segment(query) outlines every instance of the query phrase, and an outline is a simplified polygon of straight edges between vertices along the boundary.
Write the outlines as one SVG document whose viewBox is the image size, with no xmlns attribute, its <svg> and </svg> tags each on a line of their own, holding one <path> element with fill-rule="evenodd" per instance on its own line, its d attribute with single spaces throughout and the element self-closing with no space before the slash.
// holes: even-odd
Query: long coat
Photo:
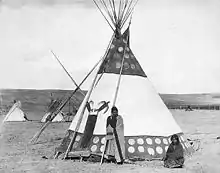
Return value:
<svg viewBox="0 0 220 173">
<path fill-rule="evenodd" d="M 125 146 L 124 131 L 124 127 L 123 120 L 122 116 L 119 115 L 115 117 L 109 116 L 107 120 L 106 130 L 107 134 L 106 136 L 106 140 L 109 140 L 108 145 L 106 149 L 106 154 L 109 155 L 114 156 L 117 162 L 122 162 L 125 158 Z M 118 138 L 118 139 L 120 146 L 122 160 L 120 157 L 119 152 L 116 141 L 116 138 L 114 134 L 114 128 L 117 134 Z"/>
</svg>

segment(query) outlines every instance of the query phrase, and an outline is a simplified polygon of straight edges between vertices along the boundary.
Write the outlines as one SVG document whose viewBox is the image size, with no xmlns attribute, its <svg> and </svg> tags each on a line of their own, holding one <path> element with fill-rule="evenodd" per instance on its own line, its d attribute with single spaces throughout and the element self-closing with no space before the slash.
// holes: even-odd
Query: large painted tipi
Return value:
<svg viewBox="0 0 220 173">
<path fill-rule="evenodd" d="M 27 121 L 26 115 L 25 114 L 21 109 L 21 102 L 19 101 L 15 102 L 14 104 L 6 115 L 3 121 L 3 122 L 16 121 Z"/>
<path fill-rule="evenodd" d="M 147 76 L 131 49 L 129 41 L 129 29 L 131 18 L 136 1 L 132 0 L 93 0 L 104 16 L 108 23 L 114 31 L 112 39 L 100 65 L 91 87 L 88 92 L 69 128 L 68 132 L 62 143 L 57 149 L 57 153 L 66 151 L 66 155 L 70 152 L 72 153 L 82 151 L 86 151 L 90 153 L 99 154 L 103 152 L 105 144 L 106 126 L 107 117 L 110 115 L 110 108 L 115 105 L 118 109 L 120 114 L 124 120 L 125 147 L 126 147 L 125 155 L 127 159 L 136 158 L 148 159 L 155 158 L 163 158 L 170 143 L 170 136 L 174 134 L 179 134 L 182 144 L 186 150 L 190 146 L 184 142 L 183 133 L 181 129 L 174 119 L 172 115 L 158 94 L 152 86 Z"/>
</svg>

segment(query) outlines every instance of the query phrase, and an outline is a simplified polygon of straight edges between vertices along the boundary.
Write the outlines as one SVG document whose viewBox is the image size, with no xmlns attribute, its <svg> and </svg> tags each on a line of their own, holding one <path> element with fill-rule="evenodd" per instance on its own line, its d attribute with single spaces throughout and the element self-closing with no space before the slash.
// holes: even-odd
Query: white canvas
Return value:
<svg viewBox="0 0 220 173">
<path fill-rule="evenodd" d="M 21 105 L 21 104 L 22 103 L 18 102 L 14 104 L 5 117 L 3 121 L 3 122 L 16 121 L 26 121 L 24 112 L 20 109 Z"/>
<path fill-rule="evenodd" d="M 172 115 L 158 94 L 154 89 L 148 79 L 140 76 L 122 75 L 121 81 L 117 98 L 116 105 L 119 110 L 119 114 L 123 117 L 124 121 L 124 126 L 125 136 L 151 135 L 154 136 L 169 136 L 176 133 L 181 133 L 182 131 L 174 119 Z M 93 100 L 96 106 L 100 101 L 110 101 L 109 108 L 108 112 L 106 114 L 100 113 L 97 120 L 96 125 L 94 132 L 94 135 L 99 134 L 106 134 L 106 122 L 107 116 L 109 116 L 116 89 L 117 82 L 119 75 L 115 74 L 104 74 L 97 86 L 93 90 L 89 101 Z M 83 105 L 82 103 L 81 106 L 69 128 L 71 130 L 75 130 Z M 83 117 L 81 125 L 78 131 L 79 132 L 83 133 L 87 119 L 88 115 L 88 111 L 86 110 Z"/>
<path fill-rule="evenodd" d="M 54 122 L 58 122 L 65 121 L 63 116 L 62 113 L 58 113 L 56 117 L 51 121 Z M 46 113 L 41 120 L 41 122 L 46 122 L 46 119 L 50 113 Z"/>
</svg>

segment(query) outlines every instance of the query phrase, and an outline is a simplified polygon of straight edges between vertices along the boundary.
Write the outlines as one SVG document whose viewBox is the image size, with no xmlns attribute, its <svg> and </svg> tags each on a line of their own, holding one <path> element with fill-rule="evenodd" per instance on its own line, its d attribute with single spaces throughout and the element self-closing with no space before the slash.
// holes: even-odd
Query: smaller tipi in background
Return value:
<svg viewBox="0 0 220 173">
<path fill-rule="evenodd" d="M 56 116 L 52 121 L 53 122 L 64 122 L 65 120 L 62 112 L 59 112 Z M 51 113 L 49 112 L 45 114 L 41 120 L 41 122 L 46 122 L 47 120 L 47 118 L 48 120 L 50 116 L 51 118 Z"/>
<path fill-rule="evenodd" d="M 18 121 L 26 121 L 28 120 L 25 114 L 21 109 L 21 102 L 19 101 L 14 101 L 14 104 L 6 115 L 3 121 L 3 122 Z"/>
</svg>

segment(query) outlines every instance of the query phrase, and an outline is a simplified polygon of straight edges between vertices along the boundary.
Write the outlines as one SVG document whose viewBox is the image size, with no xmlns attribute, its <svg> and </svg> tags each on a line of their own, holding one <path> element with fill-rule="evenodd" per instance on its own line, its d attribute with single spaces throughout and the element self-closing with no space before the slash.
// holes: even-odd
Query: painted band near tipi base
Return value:
<svg viewBox="0 0 220 173">
<path fill-rule="evenodd" d="M 170 138 L 171 136 L 167 137 L 159 136 L 152 136 L 144 135 L 142 136 L 125 136 L 125 155 L 126 159 L 134 160 L 137 159 L 137 160 L 142 159 L 146 160 L 157 159 L 162 159 L 165 155 L 168 148 L 171 142 Z M 72 149 L 69 153 L 71 158 L 71 152 L 74 156 L 75 154 L 73 153 L 85 152 L 87 153 L 86 155 L 87 157 L 89 152 L 89 154 L 94 154 L 101 155 L 104 149 L 105 142 L 105 135 L 93 135 L 89 144 L 87 148 L 85 149 L 80 148 L 80 145 L 83 138 L 83 134 L 81 133 L 77 133 L 75 141 Z M 61 152 L 65 152 L 69 144 L 70 140 L 70 136 L 72 136 L 73 132 L 74 131 L 69 130 L 68 135 L 64 138 L 62 143 L 61 144 L 57 149 L 56 147 L 56 153 L 57 151 Z M 178 134 L 181 143 L 184 149 L 185 153 L 185 154 L 190 155 L 194 152 L 194 150 L 190 144 L 186 141 L 185 141 L 183 137 L 183 133 L 179 134 Z M 84 154 L 80 154 L 81 157 Z"/>
</svg>

